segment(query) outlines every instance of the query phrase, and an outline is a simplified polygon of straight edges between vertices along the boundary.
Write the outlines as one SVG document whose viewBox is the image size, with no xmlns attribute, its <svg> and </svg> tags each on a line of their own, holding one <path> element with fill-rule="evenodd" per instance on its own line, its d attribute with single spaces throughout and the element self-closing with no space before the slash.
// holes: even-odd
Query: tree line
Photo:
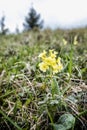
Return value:
<svg viewBox="0 0 87 130">
<path fill-rule="evenodd" d="M 25 20 L 23 24 L 24 30 L 22 31 L 27 31 L 31 30 L 35 28 L 39 28 L 39 29 L 43 28 L 43 24 L 44 22 L 45 21 L 41 20 L 41 15 L 37 13 L 37 11 L 32 7 L 31 7 L 28 13 L 25 17 Z M 3 15 L 0 20 L 0 34 L 5 35 L 10 31 L 8 30 L 10 29 L 6 28 L 5 21 L 5 17 L 6 19 L 5 15 Z M 19 31 L 18 26 L 16 29 L 17 34 Z"/>
</svg>

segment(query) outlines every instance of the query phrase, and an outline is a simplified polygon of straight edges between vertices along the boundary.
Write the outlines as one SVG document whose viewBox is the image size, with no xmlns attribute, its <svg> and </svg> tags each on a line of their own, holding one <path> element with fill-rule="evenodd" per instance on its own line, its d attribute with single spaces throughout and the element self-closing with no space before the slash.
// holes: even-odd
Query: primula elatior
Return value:
<svg viewBox="0 0 87 130">
<path fill-rule="evenodd" d="M 78 44 L 77 38 L 77 34 L 74 38 L 73 44 L 76 45 Z M 68 42 L 63 38 L 62 40 L 64 45 L 67 45 Z"/>
<path fill-rule="evenodd" d="M 74 43 L 72 44 L 77 45 L 78 44 L 77 37 L 76 35 L 74 38 Z"/>
<path fill-rule="evenodd" d="M 49 52 L 48 54 L 45 50 L 38 56 L 41 58 L 42 62 L 40 64 L 39 62 L 39 67 L 41 71 L 46 72 L 47 70 L 51 70 L 53 74 L 60 72 L 63 68 L 63 66 L 61 62 L 61 58 L 59 56 L 57 59 L 57 52 L 53 50 L 49 50 Z"/>
<path fill-rule="evenodd" d="M 39 63 L 40 70 L 44 72 L 46 72 L 47 69 L 48 71 L 49 67 L 49 66 L 43 62 Z"/>
<path fill-rule="evenodd" d="M 67 42 L 64 38 L 63 40 L 63 44 L 66 45 L 67 43 Z"/>
<path fill-rule="evenodd" d="M 46 57 L 46 53 L 47 53 L 44 49 L 43 53 L 42 53 L 38 56 L 43 59 Z"/>
</svg>

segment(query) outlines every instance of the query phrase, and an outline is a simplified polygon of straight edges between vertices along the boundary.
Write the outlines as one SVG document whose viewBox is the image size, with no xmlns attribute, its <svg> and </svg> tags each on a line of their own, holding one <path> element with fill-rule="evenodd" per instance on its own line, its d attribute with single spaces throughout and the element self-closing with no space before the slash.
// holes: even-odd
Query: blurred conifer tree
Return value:
<svg viewBox="0 0 87 130">
<path fill-rule="evenodd" d="M 8 28 L 5 28 L 5 17 L 4 14 L 1 18 L 0 23 L 0 34 L 4 35 L 7 34 L 8 30 L 9 32 Z"/>
<path fill-rule="evenodd" d="M 36 10 L 32 7 L 31 7 L 29 12 L 27 16 L 25 18 L 25 23 L 23 23 L 24 29 L 25 30 L 30 30 L 36 28 L 40 28 L 40 30 L 43 26 L 43 20 L 40 20 L 40 16 L 41 18 L 40 14 L 37 14 Z"/>
</svg>

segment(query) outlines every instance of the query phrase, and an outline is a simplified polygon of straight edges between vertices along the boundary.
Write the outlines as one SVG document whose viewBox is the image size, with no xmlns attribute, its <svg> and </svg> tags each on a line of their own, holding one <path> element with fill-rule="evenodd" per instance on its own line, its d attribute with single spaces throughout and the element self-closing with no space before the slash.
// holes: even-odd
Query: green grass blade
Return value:
<svg viewBox="0 0 87 130">
<path fill-rule="evenodd" d="M 10 92 L 8 92 L 5 94 L 1 96 L 0 95 L 0 99 L 3 98 L 4 98 L 11 94 L 15 92 L 14 90 Z"/>
<path fill-rule="evenodd" d="M 22 130 L 17 124 L 16 122 L 12 121 L 12 119 L 10 119 L 1 109 L 0 112 L 2 114 L 5 119 L 6 119 L 19 130 Z"/>
</svg>

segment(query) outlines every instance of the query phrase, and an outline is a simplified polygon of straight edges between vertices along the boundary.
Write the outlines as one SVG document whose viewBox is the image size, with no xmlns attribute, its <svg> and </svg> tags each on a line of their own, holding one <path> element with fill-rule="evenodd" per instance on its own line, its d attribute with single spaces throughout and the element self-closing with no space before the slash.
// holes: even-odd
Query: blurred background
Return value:
<svg viewBox="0 0 87 130">
<path fill-rule="evenodd" d="M 87 25 L 87 9 L 86 5 L 87 1 L 85 0 L 50 0 L 0 0 L 0 24 L 2 23 L 2 19 L 4 16 L 4 26 L 9 29 L 10 34 L 11 33 L 17 31 L 15 30 L 19 30 L 20 32 L 24 30 L 24 25 L 23 25 L 26 20 L 25 20 L 26 18 L 24 17 L 28 16 L 28 12 L 29 13 L 31 8 L 32 8 L 37 12 L 35 13 L 40 14 L 40 18 L 42 19 L 44 24 L 43 23 L 43 28 L 49 28 L 54 29 L 58 28 L 69 29 L 73 28 L 86 27 Z"/>
</svg>

